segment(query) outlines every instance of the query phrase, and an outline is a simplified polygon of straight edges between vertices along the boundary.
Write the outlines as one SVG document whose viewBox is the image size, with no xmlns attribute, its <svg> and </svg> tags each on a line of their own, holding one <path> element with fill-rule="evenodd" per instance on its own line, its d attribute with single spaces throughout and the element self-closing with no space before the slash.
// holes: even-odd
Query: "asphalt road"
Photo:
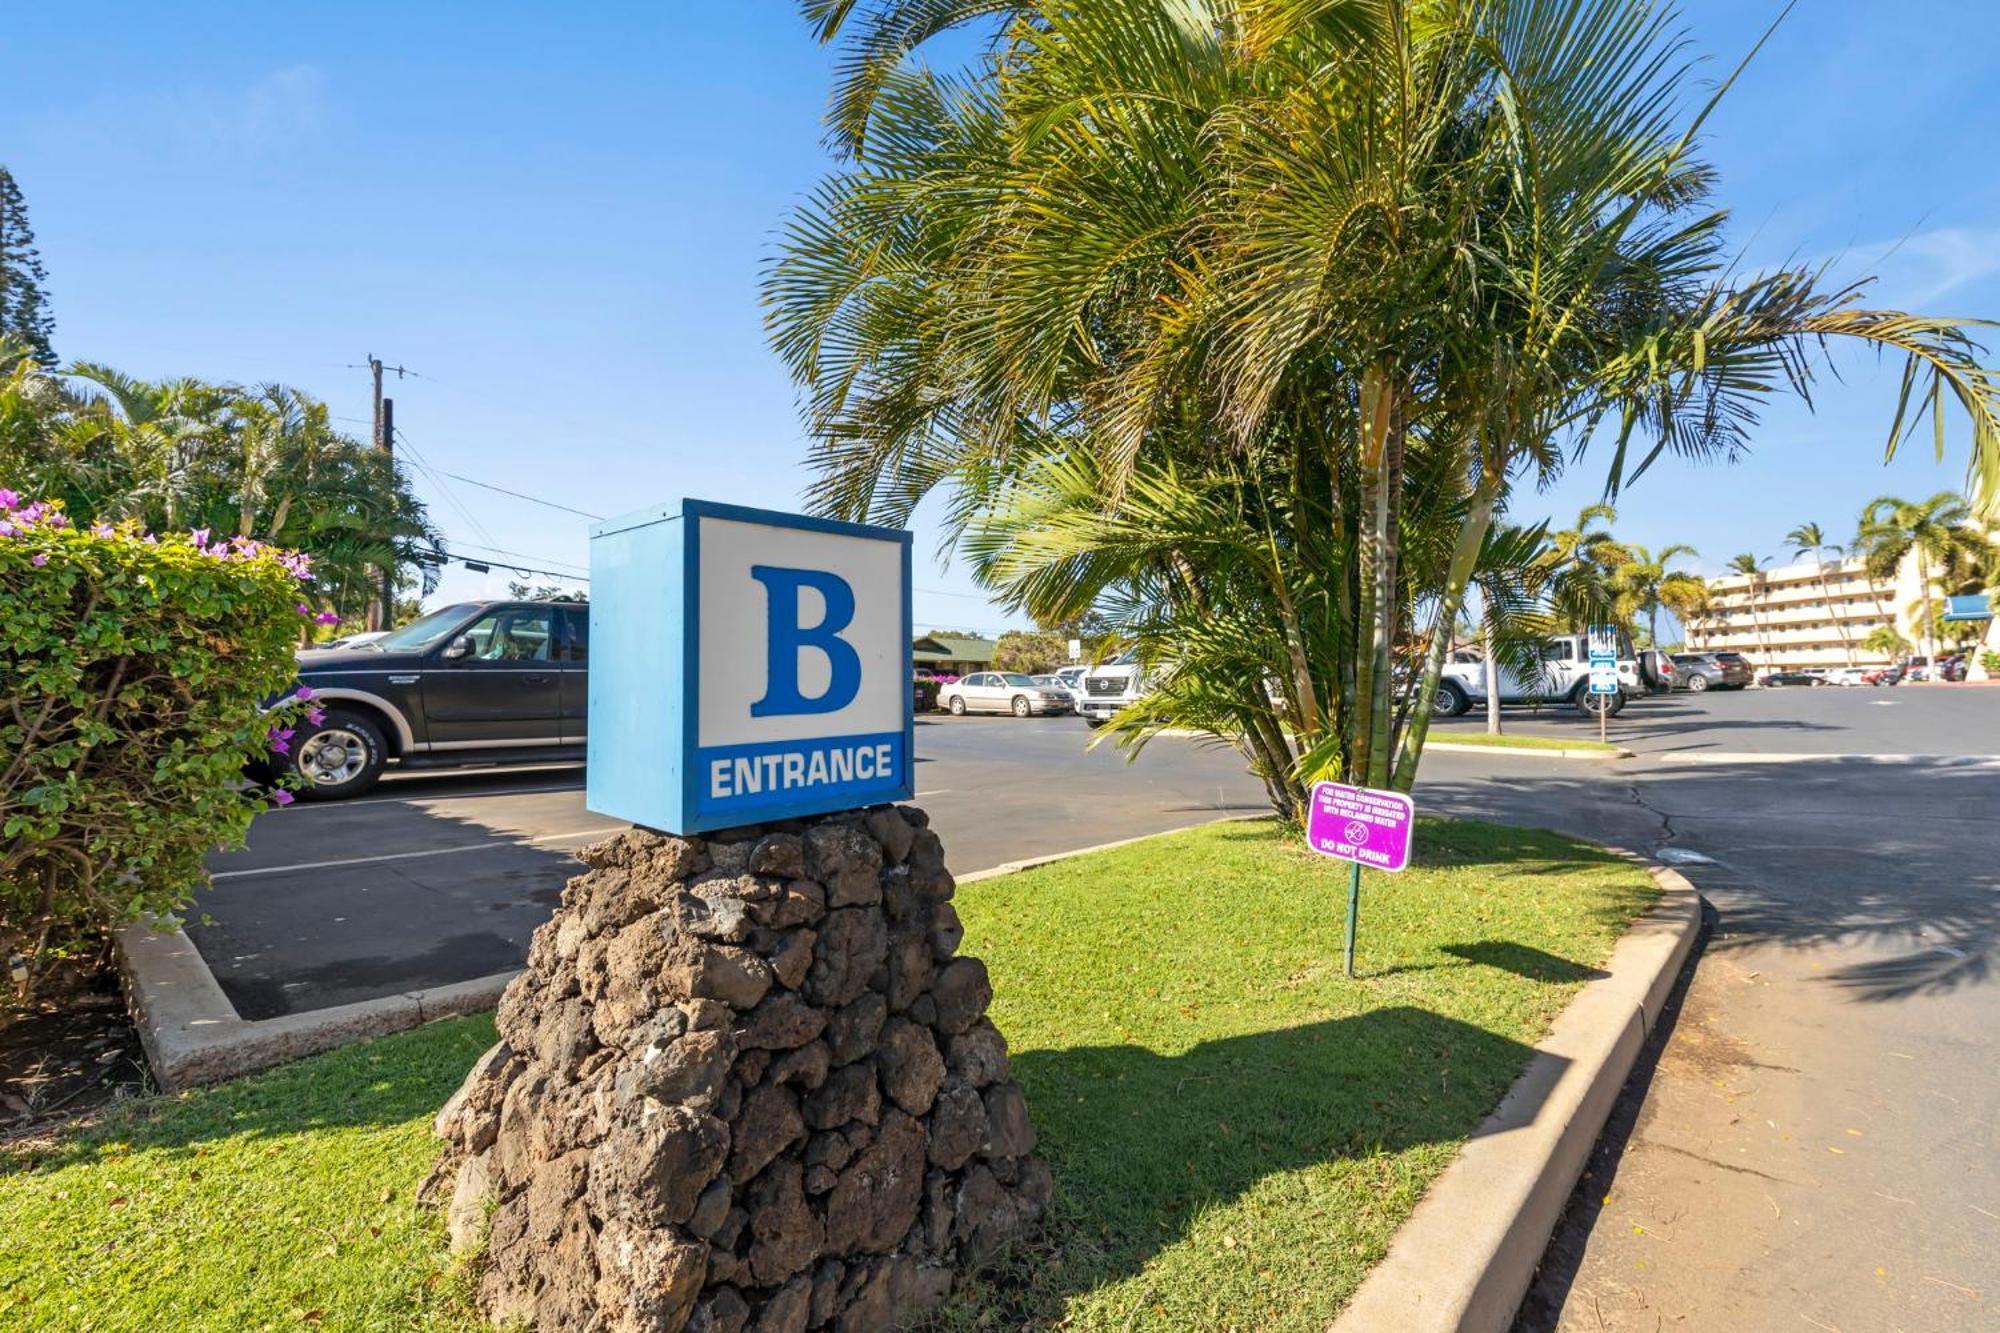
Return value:
<svg viewBox="0 0 2000 1333">
<path fill-rule="evenodd" d="M 1689 980 L 1677 1021 L 1635 1081 L 1548 1254 L 1520 1330 L 1904 1330 L 2000 1329 L 2000 887 L 2000 688 L 1909 687 L 1686 694 L 1635 703 L 1610 728 L 1638 757 L 1618 763 L 1442 752 L 1427 758 L 1417 794 L 1421 809 L 1556 828 L 1673 859 L 1717 908 L 1718 922 Z M 239 1011 L 257 1018 L 511 968 L 574 866 L 567 851 L 615 827 L 583 809 L 579 773 L 571 771 L 401 778 L 358 803 L 296 807 L 259 818 L 248 851 L 217 858 L 210 924 L 190 928 Z M 919 728 L 919 790 L 959 871 L 1261 809 L 1259 790 L 1232 753 L 1164 739 L 1130 768 L 1108 751 L 1090 752 L 1074 719 L 938 719 Z M 1594 736 L 1595 722 L 1563 711 L 1507 709 L 1509 731 Z M 1484 726 L 1477 716 L 1440 725 L 1437 736 Z"/>
<path fill-rule="evenodd" d="M 212 858 L 215 883 L 188 929 L 232 1003 L 245 1018 L 264 1018 L 478 977 L 521 965 L 531 931 L 552 912 L 564 881 L 578 869 L 569 852 L 625 826 L 585 810 L 580 768 L 394 776 L 366 797 L 342 803 L 302 803 L 258 817 L 245 850 Z M 1146 834 L 1264 808 L 1261 790 L 1232 751 L 1162 737 L 1131 764 L 1108 746 L 1086 749 L 1090 731 L 1079 718 L 940 717 L 917 727 L 917 802 L 930 812 L 953 867 L 962 874 L 1017 859 Z"/>
</svg>

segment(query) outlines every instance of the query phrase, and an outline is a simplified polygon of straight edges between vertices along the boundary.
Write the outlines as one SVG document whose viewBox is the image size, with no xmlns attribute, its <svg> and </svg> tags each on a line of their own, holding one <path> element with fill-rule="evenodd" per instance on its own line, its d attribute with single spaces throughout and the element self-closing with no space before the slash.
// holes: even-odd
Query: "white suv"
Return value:
<svg viewBox="0 0 2000 1333">
<path fill-rule="evenodd" d="M 1620 632 L 1617 666 L 1619 692 L 1608 695 L 1590 694 L 1587 638 L 1584 634 L 1558 635 L 1543 643 L 1536 671 L 1526 678 L 1502 662 L 1497 668 L 1500 702 L 1537 704 L 1566 702 L 1589 714 L 1604 710 L 1615 717 L 1630 698 L 1648 693 L 1640 674 L 1636 653 L 1628 636 Z M 1466 654 L 1467 659 L 1446 663 L 1433 704 L 1434 716 L 1453 717 L 1468 711 L 1475 702 L 1483 703 L 1487 696 L 1484 660 L 1474 654 Z"/>
</svg>

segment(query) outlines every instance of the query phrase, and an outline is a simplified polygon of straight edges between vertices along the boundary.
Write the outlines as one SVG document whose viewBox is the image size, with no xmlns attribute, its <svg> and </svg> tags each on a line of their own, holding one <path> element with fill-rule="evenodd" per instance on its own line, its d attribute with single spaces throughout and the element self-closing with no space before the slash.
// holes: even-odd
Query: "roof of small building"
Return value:
<svg viewBox="0 0 2000 1333">
<path fill-rule="evenodd" d="M 983 638 L 936 635 L 923 635 L 913 642 L 913 658 L 917 661 L 941 661 L 992 662 L 997 651 L 997 642 Z"/>
</svg>

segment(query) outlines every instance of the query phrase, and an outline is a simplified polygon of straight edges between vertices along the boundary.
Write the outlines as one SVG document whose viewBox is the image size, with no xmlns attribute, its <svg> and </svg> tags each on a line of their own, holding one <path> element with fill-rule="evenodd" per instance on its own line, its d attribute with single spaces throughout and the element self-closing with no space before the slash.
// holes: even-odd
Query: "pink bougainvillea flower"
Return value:
<svg viewBox="0 0 2000 1333">
<path fill-rule="evenodd" d="M 304 616 L 308 616 L 312 615 L 311 608 L 306 604 L 302 602 L 295 605 L 295 612 L 300 615 Z"/>
<path fill-rule="evenodd" d="M 10 521 L 4 520 L 0 520 L 0 536 L 10 536 L 15 534 L 18 530 L 15 524 Z"/>
<path fill-rule="evenodd" d="M 92 525 L 90 531 L 93 536 L 104 538 L 115 536 L 115 531 L 110 524 L 100 522 Z"/>
<path fill-rule="evenodd" d="M 339 621 L 339 616 L 335 613 L 329 611 L 320 613 L 315 618 L 317 624 L 324 626 L 336 625 Z"/>
<path fill-rule="evenodd" d="M 311 699 L 316 696 L 313 687 L 302 685 L 296 689 L 294 696 L 297 699 L 302 701 Z"/>
<path fill-rule="evenodd" d="M 272 801 L 278 806 L 283 807 L 291 805 L 296 799 L 292 792 L 283 788 L 273 788 L 270 794 Z"/>
<path fill-rule="evenodd" d="M 38 553 L 31 558 L 31 565 L 38 567 L 46 566 L 49 560 L 49 556 L 45 553 Z"/>
<path fill-rule="evenodd" d="M 304 713 L 305 721 L 312 726 L 318 726 L 324 723 L 326 714 L 322 708 L 314 707 Z"/>
<path fill-rule="evenodd" d="M 206 528 L 192 530 L 191 535 L 196 546 L 205 548 L 210 535 L 210 529 Z"/>
<path fill-rule="evenodd" d="M 0 509 L 12 510 L 18 506 L 20 498 L 16 491 L 6 488 L 0 488 Z"/>
</svg>

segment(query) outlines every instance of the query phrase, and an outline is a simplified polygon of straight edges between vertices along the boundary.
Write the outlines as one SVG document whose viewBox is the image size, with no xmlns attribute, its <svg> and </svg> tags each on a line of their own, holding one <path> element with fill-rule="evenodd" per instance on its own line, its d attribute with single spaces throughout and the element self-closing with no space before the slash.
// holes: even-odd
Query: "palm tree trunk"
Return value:
<svg viewBox="0 0 2000 1333">
<path fill-rule="evenodd" d="M 1502 734 L 1497 647 L 1490 619 L 1484 627 L 1484 666 L 1486 689 L 1486 729 L 1488 734 L 1496 735 Z"/>
<path fill-rule="evenodd" d="M 1819 562 L 1819 571 L 1823 599 L 1827 604 L 1829 613 L 1833 615 L 1836 628 L 1841 637 L 1846 664 L 1851 668 L 1855 665 L 1855 657 L 1850 635 L 1838 609 L 1832 605 L 1830 582 L 1826 576 L 1824 560 L 1819 551 L 1815 550 L 1815 555 Z"/>
<path fill-rule="evenodd" d="M 1924 612 L 1925 654 L 1927 658 L 1927 678 L 1933 681 L 1937 679 L 1936 661 L 1938 654 L 1928 552 L 1920 544 L 1918 548 L 1920 571 L 1920 597 Z"/>
<path fill-rule="evenodd" d="M 1355 637 L 1357 725 L 1345 780 L 1373 785 L 1378 769 L 1386 769 L 1390 721 L 1391 661 L 1396 626 L 1394 500 L 1401 479 L 1394 445 L 1395 393 L 1389 370 L 1379 362 L 1363 373 L 1360 398 L 1361 474 L 1361 513 L 1357 556 L 1359 591 Z M 1371 638 L 1363 652 L 1360 630 L 1365 626 Z"/>
<path fill-rule="evenodd" d="M 1412 787 L 1433 713 L 1435 697 L 1464 595 L 1488 532 L 1499 489 L 1499 477 L 1490 469 L 1482 469 L 1453 551 L 1445 583 L 1433 619 L 1425 667 L 1413 700 L 1413 709 L 1394 768 L 1393 786 L 1405 792 Z"/>
</svg>

